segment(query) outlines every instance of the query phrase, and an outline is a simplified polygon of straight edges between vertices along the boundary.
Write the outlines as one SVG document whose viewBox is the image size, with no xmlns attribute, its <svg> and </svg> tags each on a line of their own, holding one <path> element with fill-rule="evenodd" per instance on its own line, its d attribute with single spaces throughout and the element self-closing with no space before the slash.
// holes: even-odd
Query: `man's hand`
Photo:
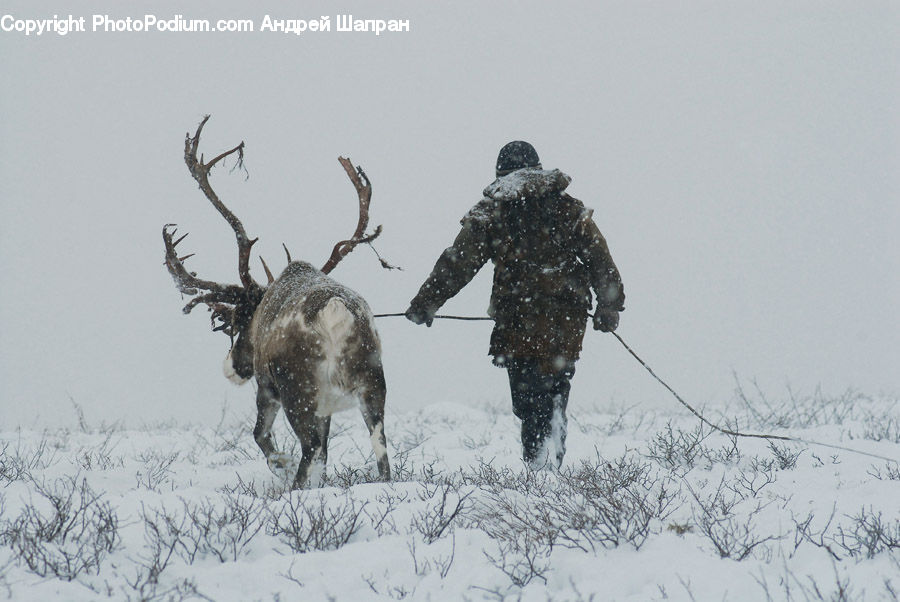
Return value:
<svg viewBox="0 0 900 602">
<path fill-rule="evenodd" d="M 431 327 L 433 322 L 435 311 L 417 307 L 410 306 L 405 313 L 406 318 L 415 324 L 419 325 L 424 324 L 428 327 Z"/>
<path fill-rule="evenodd" d="M 616 330 L 619 322 L 619 312 L 611 309 L 602 309 L 598 308 L 593 317 L 593 326 L 595 330 L 599 330 L 603 332 L 612 332 Z"/>
</svg>

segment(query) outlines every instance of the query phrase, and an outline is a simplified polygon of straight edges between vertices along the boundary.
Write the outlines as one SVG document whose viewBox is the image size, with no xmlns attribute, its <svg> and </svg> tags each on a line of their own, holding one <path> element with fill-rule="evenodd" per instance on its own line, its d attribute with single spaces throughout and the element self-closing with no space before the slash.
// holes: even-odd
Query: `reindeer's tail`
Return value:
<svg viewBox="0 0 900 602">
<path fill-rule="evenodd" d="M 332 297 L 318 313 L 315 319 L 314 328 L 323 338 L 327 354 L 333 347 L 337 353 L 352 332 L 355 322 L 355 318 L 346 305 L 339 297 Z"/>
<path fill-rule="evenodd" d="M 343 300 L 338 297 L 332 297 L 318 313 L 313 324 L 314 330 L 320 335 L 324 354 L 324 361 L 320 364 L 321 394 L 316 414 L 322 416 L 327 416 L 339 411 L 359 406 L 359 400 L 353 392 L 348 377 L 344 360 L 347 341 L 354 333 L 356 322 L 355 317 Z"/>
</svg>

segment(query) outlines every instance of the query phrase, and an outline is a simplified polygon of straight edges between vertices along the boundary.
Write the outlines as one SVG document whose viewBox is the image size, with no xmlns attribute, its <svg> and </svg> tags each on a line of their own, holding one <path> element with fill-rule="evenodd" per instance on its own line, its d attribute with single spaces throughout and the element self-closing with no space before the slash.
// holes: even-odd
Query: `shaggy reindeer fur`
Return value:
<svg viewBox="0 0 900 602">
<path fill-rule="evenodd" d="M 361 296 L 333 280 L 307 262 L 293 261 L 266 291 L 247 330 L 241 333 L 226 361 L 226 375 L 233 373 L 245 381 L 255 375 L 258 385 L 257 402 L 258 416 L 253 435 L 271 466 L 278 465 L 282 457 L 274 448 L 270 429 L 279 407 L 283 407 L 290 423 L 300 441 L 303 455 L 293 484 L 295 488 L 316 484 L 325 467 L 331 413 L 359 406 L 369 431 L 381 478 L 389 480 L 390 474 L 383 424 L 386 390 L 380 354 L 380 344 L 369 307 Z"/>
</svg>

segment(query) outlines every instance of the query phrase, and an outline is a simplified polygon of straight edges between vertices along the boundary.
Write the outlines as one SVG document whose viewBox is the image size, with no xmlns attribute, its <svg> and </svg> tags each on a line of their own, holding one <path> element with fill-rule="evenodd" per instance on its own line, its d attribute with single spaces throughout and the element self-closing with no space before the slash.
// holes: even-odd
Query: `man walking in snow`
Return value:
<svg viewBox="0 0 900 602">
<path fill-rule="evenodd" d="M 461 219 L 462 228 L 452 245 L 443 252 L 404 315 L 414 323 L 430 325 L 437 310 L 450 298 L 457 294 L 490 258 L 495 266 L 489 314 L 495 321 L 489 348 L 495 364 L 508 370 L 514 414 L 522 420 L 521 436 L 524 459 L 530 468 L 539 469 L 551 464 L 560 467 L 565 452 L 566 408 L 574 367 L 580 353 L 593 291 L 596 299 L 593 327 L 606 333 L 616 329 L 624 304 L 622 281 L 603 237 L 583 203 L 564 192 L 571 178 L 557 169 L 543 170 L 536 151 L 528 142 L 514 141 L 504 146 L 497 157 L 496 180 L 484 190 L 484 198 Z M 555 456 L 551 459 L 547 445 L 548 437 L 555 442 Z"/>
</svg>

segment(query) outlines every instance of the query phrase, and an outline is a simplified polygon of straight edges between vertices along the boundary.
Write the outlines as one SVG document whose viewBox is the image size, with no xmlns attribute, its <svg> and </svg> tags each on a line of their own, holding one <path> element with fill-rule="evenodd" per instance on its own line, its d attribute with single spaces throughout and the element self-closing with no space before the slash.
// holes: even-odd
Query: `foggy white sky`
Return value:
<svg viewBox="0 0 900 602">
<path fill-rule="evenodd" d="M 174 221 L 191 234 L 182 247 L 198 254 L 189 265 L 208 279 L 236 282 L 234 235 L 197 189 L 182 161 L 183 136 L 206 113 L 212 114 L 202 145 L 209 156 L 245 140 L 249 179 L 218 169 L 212 184 L 258 242 L 255 250 L 281 269 L 283 241 L 296 256 L 322 264 L 335 241 L 351 234 L 356 218 L 356 196 L 335 158 L 343 153 L 364 166 L 374 183 L 372 223 L 385 225 L 378 249 L 405 272 L 383 272 L 367 248 L 354 252 L 331 274 L 366 297 L 376 312 L 402 311 L 489 181 L 498 149 L 513 138 L 533 142 L 547 168 L 557 167 L 574 177 L 569 191 L 592 208 L 624 278 L 627 300 L 619 332 L 673 386 L 698 405 L 732 398 L 733 374 L 756 379 L 772 397 L 784 396 L 786 383 L 802 392 L 856 389 L 873 394 L 899 392 L 900 227 L 900 6 L 896 2 L 702 3 L 391 2 L 285 3 L 41 3 L 4 1 L 0 12 L 31 19 L 59 14 L 207 18 L 308 18 L 349 12 L 361 18 L 410 19 L 412 32 L 392 35 L 350 34 L 79 34 L 33 37 L 0 31 L 0 260 L 0 423 L 36 426 L 74 423 L 69 396 L 84 407 L 89 421 L 210 420 L 222 408 L 251 409 L 253 389 L 232 387 L 220 374 L 228 339 L 210 331 L 202 309 L 189 316 L 162 263 L 161 226 Z M 380 322 L 391 409 L 406 410 L 442 400 L 476 405 L 509 398 L 505 375 L 486 356 L 490 325 L 440 322 L 429 330 L 396 318 Z M 589 331 L 574 381 L 571 407 L 614 402 L 650 407 L 675 403 L 609 336 Z M 488 265 L 469 287 L 444 307 L 446 313 L 482 315 L 487 305 L 491 270 Z"/>
</svg>

